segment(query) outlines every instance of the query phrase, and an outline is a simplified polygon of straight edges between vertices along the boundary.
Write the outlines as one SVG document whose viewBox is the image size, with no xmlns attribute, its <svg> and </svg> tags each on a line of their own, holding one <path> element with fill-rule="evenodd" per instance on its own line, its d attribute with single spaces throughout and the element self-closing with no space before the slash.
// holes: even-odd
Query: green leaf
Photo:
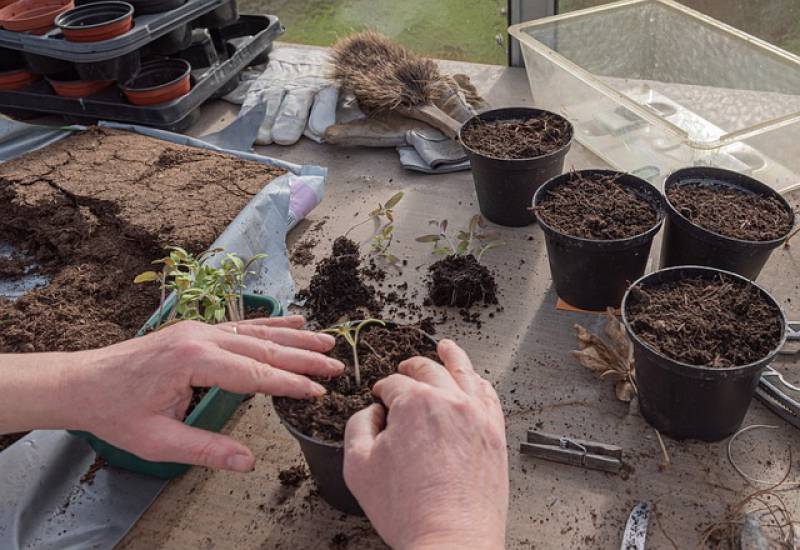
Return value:
<svg viewBox="0 0 800 550">
<path fill-rule="evenodd" d="M 438 235 L 425 235 L 415 238 L 416 242 L 425 243 L 431 243 L 431 242 L 435 243 L 441 240 L 441 237 Z"/>
<path fill-rule="evenodd" d="M 392 196 L 385 204 L 385 209 L 390 209 L 397 205 L 402 199 L 405 193 L 401 191 Z"/>
<path fill-rule="evenodd" d="M 435 247 L 433 251 L 433 254 L 440 256 L 448 256 L 452 254 L 452 252 L 449 248 L 443 247 Z"/>
<path fill-rule="evenodd" d="M 393 222 L 394 221 L 393 212 L 390 210 L 385 212 L 386 218 L 391 222 Z"/>
<path fill-rule="evenodd" d="M 457 246 L 455 253 L 457 255 L 462 255 L 466 252 L 469 245 L 469 241 L 460 241 L 458 245 Z"/>
<path fill-rule="evenodd" d="M 476 213 L 471 219 L 469 223 L 469 232 L 472 233 L 478 228 L 480 222 L 481 216 L 477 214 Z"/>
<path fill-rule="evenodd" d="M 151 282 L 159 280 L 159 274 L 154 271 L 148 271 L 140 274 L 136 276 L 134 280 L 134 284 L 139 284 Z"/>
</svg>

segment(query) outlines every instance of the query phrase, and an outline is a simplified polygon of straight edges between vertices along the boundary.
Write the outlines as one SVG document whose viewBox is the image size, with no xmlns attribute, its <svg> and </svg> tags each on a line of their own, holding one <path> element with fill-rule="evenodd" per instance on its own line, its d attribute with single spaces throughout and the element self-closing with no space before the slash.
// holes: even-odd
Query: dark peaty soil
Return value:
<svg viewBox="0 0 800 550">
<path fill-rule="evenodd" d="M 775 197 L 758 195 L 722 184 L 687 183 L 674 186 L 667 191 L 667 198 L 679 213 L 700 227 L 727 237 L 749 241 L 765 241 L 777 239 L 787 235 L 791 229 L 794 215 Z"/>
<path fill-rule="evenodd" d="M 318 241 L 311 239 L 307 239 L 296 244 L 290 256 L 290 260 L 292 264 L 304 267 L 310 265 L 315 259 L 313 252 L 314 247 L 318 244 Z"/>
<path fill-rule="evenodd" d="M 617 177 L 613 175 L 598 175 L 594 177 L 578 173 L 572 173 L 568 181 L 550 191 L 541 201 L 536 210 L 537 215 L 548 225 L 560 233 L 581 238 L 599 240 L 611 240 L 628 238 L 644 233 L 652 228 L 658 221 L 657 211 L 647 200 L 617 181 Z"/>
<path fill-rule="evenodd" d="M 633 289 L 627 313 L 633 331 L 652 347 L 670 358 L 693 365 L 720 368 L 727 368 L 748 364 L 767 356 L 778 344 L 782 335 L 779 311 L 766 301 L 758 289 L 725 275 L 721 275 L 713 280 L 698 277 L 675 282 Z"/>
<path fill-rule="evenodd" d="M 0 434 L 0 452 L 1 452 L 16 442 L 27 434 L 29 432 L 18 432 L 20 433 L 4 434 Z"/>
<path fill-rule="evenodd" d="M 286 487 L 297 487 L 310 476 L 304 464 L 299 464 L 280 471 L 278 477 L 281 484 Z"/>
<path fill-rule="evenodd" d="M 479 263 L 473 255 L 461 256 L 451 255 L 436 262 L 429 267 L 428 276 L 428 301 L 432 304 L 438 306 L 454 306 L 462 308 L 468 308 L 477 303 L 492 304 L 497 304 L 497 285 L 494 277 L 488 268 Z"/>
<path fill-rule="evenodd" d="M 13 301 L 0 298 L 0 353 L 80 350 L 108 345 L 131 337 L 158 305 L 158 288 L 132 284 L 135 275 L 151 267 L 150 261 L 161 256 L 166 245 L 179 244 L 196 253 L 206 249 L 244 206 L 266 183 L 284 171 L 267 166 L 115 130 L 93 128 L 26 156 L 0 165 L 0 235 L 17 249 L 33 258 L 39 265 L 37 269 L 50 277 L 50 284 Z"/>
<path fill-rule="evenodd" d="M 324 441 L 339 442 L 343 440 L 345 426 L 348 419 L 357 412 L 377 401 L 371 390 L 376 382 L 396 372 L 397 367 L 403 360 L 416 356 L 424 356 L 438 361 L 434 343 L 415 326 L 401 326 L 395 329 L 386 328 L 373 324 L 367 326 L 361 331 L 359 339 L 359 359 L 362 385 L 356 388 L 353 376 L 352 349 L 341 337 L 337 337 L 337 345 L 329 355 L 343 361 L 347 368 L 342 376 L 327 380 L 316 380 L 329 390 L 326 395 L 312 401 L 275 398 L 275 406 L 282 418 L 304 434 Z"/>
<path fill-rule="evenodd" d="M 380 314 L 380 307 L 376 301 L 374 289 L 365 284 L 360 270 L 362 262 L 358 245 L 345 237 L 339 237 L 334 241 L 331 255 L 318 262 L 315 273 L 310 282 L 309 288 L 299 292 L 298 297 L 306 300 L 305 308 L 308 312 L 308 318 L 322 326 L 328 326 L 343 318 L 357 318 L 367 313 Z"/>
<path fill-rule="evenodd" d="M 476 119 L 462 130 L 462 142 L 468 147 L 484 155 L 501 159 L 525 159 L 539 157 L 553 152 L 565 146 L 572 139 L 572 131 L 567 119 L 551 114 L 544 114 L 529 119 L 486 122 Z"/>
</svg>

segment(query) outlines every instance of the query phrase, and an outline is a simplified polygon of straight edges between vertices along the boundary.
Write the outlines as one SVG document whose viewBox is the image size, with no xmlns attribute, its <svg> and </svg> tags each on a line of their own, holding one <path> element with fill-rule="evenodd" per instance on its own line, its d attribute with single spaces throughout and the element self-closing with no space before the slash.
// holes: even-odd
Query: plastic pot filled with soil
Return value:
<svg viewBox="0 0 800 550">
<path fill-rule="evenodd" d="M 466 122 L 461 128 L 459 137 L 469 156 L 481 214 L 491 221 L 504 226 L 527 226 L 536 220 L 530 209 L 531 200 L 538 187 L 548 180 L 562 173 L 564 160 L 572 142 L 573 127 L 564 117 L 544 110 L 520 107 L 491 110 L 477 115 Z"/>
<path fill-rule="evenodd" d="M 371 390 L 376 382 L 394 373 L 399 363 L 414 356 L 424 356 L 438 361 L 435 340 L 417 327 L 373 320 L 351 322 L 330 330 L 336 336 L 337 344 L 329 355 L 344 362 L 346 369 L 340 377 L 316 380 L 328 389 L 325 395 L 314 400 L 296 400 L 285 398 L 273 398 L 275 409 L 284 425 L 298 441 L 322 497 L 332 506 L 348 514 L 363 514 L 357 501 L 345 484 L 343 473 L 344 454 L 343 441 L 346 423 L 352 415 L 377 401 Z M 349 331 L 349 338 L 343 335 Z"/>
<path fill-rule="evenodd" d="M 533 209 L 544 232 L 552 279 L 558 296 L 573 307 L 590 310 L 602 310 L 608 307 L 618 307 L 628 286 L 644 273 L 654 237 L 659 230 L 665 217 L 664 199 L 660 192 L 646 181 L 629 174 L 608 170 L 582 170 L 555 177 L 540 187 L 533 200 Z"/>
<path fill-rule="evenodd" d="M 216 432 L 220 431 L 239 406 L 245 396 L 223 390 L 218 387 L 211 388 L 196 388 L 184 422 L 190 426 Z M 116 447 L 86 432 L 72 432 L 73 434 L 86 440 L 97 454 L 102 457 L 112 466 L 147 475 L 155 476 L 164 479 L 170 479 L 180 476 L 191 467 L 185 464 L 147 461 L 133 454 Z M 279 302 L 270 297 L 258 295 L 244 294 L 243 299 L 248 318 L 280 316 L 283 312 Z M 152 331 L 169 316 L 170 309 L 165 309 L 154 314 L 139 332 L 140 336 Z"/>
<path fill-rule="evenodd" d="M 734 433 L 740 428 L 763 370 L 773 359 L 785 341 L 786 320 L 776 301 L 764 290 L 745 278 L 733 273 L 706 267 L 686 266 L 665 269 L 646 276 L 635 282 L 626 294 L 622 306 L 623 323 L 633 343 L 636 382 L 641 412 L 647 421 L 661 432 L 677 439 L 693 438 L 708 441 L 718 441 Z"/>
<path fill-rule="evenodd" d="M 65 38 L 72 42 L 96 42 L 110 39 L 124 34 L 132 30 L 134 9 L 130 3 L 119 1 L 101 1 L 83 5 L 59 15 L 54 22 L 60 28 Z"/>
<path fill-rule="evenodd" d="M 135 105 L 145 106 L 158 104 L 174 100 L 187 94 L 191 89 L 191 66 L 187 61 L 180 59 L 159 59 L 144 63 L 136 76 L 120 87 L 128 100 Z"/>
<path fill-rule="evenodd" d="M 8 5 L 0 10 L 0 26 L 8 31 L 29 33 L 36 35 L 43 35 L 55 26 L 54 21 L 61 14 L 75 7 L 73 0 L 19 0 Z"/>
<path fill-rule="evenodd" d="M 794 213 L 785 199 L 770 187 L 748 176 L 724 169 L 704 167 L 694 167 L 679 170 L 671 174 L 665 182 L 668 215 L 662 247 L 661 266 L 702 265 L 732 271 L 752 280 L 756 279 L 774 249 L 783 243 L 794 227 Z"/>
</svg>

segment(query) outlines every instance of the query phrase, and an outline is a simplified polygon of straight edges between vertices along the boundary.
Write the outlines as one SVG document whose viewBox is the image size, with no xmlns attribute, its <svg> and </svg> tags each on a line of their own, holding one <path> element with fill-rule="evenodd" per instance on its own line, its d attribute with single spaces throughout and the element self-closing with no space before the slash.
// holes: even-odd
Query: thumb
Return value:
<svg viewBox="0 0 800 550">
<path fill-rule="evenodd" d="M 385 409 L 382 405 L 375 403 L 353 415 L 348 421 L 346 426 L 344 442 L 346 462 L 348 455 L 363 454 L 368 454 L 374 443 L 377 436 L 383 429 L 385 425 L 385 418 L 386 414 Z"/>
<path fill-rule="evenodd" d="M 155 414 L 150 420 L 141 424 L 142 431 L 147 435 L 135 439 L 138 443 L 128 450 L 146 460 L 164 462 L 171 462 L 204 466 L 211 468 L 229 470 L 240 472 L 251 472 L 255 465 L 255 458 L 248 448 L 232 438 L 202 429 L 191 427 L 177 420 Z"/>
</svg>

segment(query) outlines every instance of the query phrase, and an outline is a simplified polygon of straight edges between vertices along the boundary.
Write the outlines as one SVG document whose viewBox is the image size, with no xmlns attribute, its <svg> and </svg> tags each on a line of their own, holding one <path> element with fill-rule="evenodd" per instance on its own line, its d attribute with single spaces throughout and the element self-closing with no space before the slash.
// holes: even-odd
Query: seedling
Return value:
<svg viewBox="0 0 800 550">
<path fill-rule="evenodd" d="M 171 291 L 176 293 L 176 302 L 164 324 L 170 324 L 180 320 L 197 320 L 214 324 L 226 321 L 238 321 L 244 319 L 244 307 L 242 293 L 245 287 L 245 279 L 256 272 L 249 270 L 255 262 L 265 258 L 266 254 L 257 254 L 246 262 L 235 253 L 227 253 L 219 263 L 219 267 L 212 267 L 208 261 L 218 254 L 223 253 L 223 249 L 212 249 L 195 257 L 182 248 L 176 246 L 169 248 L 169 255 L 152 263 L 163 264 L 162 272 L 150 271 L 139 274 L 133 281 L 137 284 L 157 282 L 161 285 L 161 300 L 158 330 L 162 325 L 161 320 L 167 296 Z"/>
<path fill-rule="evenodd" d="M 355 229 L 371 221 L 375 222 L 377 229 L 376 234 L 371 238 L 370 245 L 370 255 L 382 258 L 385 261 L 390 264 L 396 264 L 399 259 L 388 251 L 390 246 L 393 241 L 394 221 L 394 208 L 402 199 L 405 193 L 399 192 L 390 197 L 385 204 L 379 204 L 377 208 L 369 213 L 368 218 L 356 224 L 347 230 L 344 235 L 346 238 Z"/>
<path fill-rule="evenodd" d="M 448 234 L 448 220 L 431 220 L 430 224 L 436 226 L 439 232 L 435 234 L 424 235 L 417 238 L 416 242 L 433 243 L 434 247 L 433 254 L 440 256 L 464 256 L 473 255 L 479 262 L 485 252 L 493 248 L 503 245 L 504 243 L 498 240 L 495 234 L 483 231 L 486 227 L 485 221 L 480 215 L 476 215 L 471 218 L 467 230 L 460 230 L 454 238 Z"/>
<path fill-rule="evenodd" d="M 359 335 L 361 330 L 366 326 L 375 323 L 386 327 L 386 323 L 377 319 L 368 319 L 361 321 L 351 321 L 323 330 L 322 332 L 333 334 L 342 337 L 352 348 L 354 372 L 354 378 L 357 387 L 361 385 L 360 366 L 358 352 Z"/>
</svg>

